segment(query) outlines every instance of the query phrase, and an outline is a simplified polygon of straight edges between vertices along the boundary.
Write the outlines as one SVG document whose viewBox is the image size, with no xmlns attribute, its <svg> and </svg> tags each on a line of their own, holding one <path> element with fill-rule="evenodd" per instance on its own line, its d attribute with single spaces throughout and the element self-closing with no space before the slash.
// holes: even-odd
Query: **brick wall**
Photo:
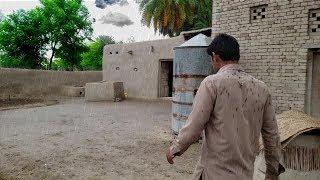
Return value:
<svg viewBox="0 0 320 180">
<path fill-rule="evenodd" d="M 241 63 L 248 72 L 269 85 L 273 96 L 275 108 L 278 113 L 285 110 L 292 109 L 304 109 L 307 81 L 307 61 L 312 48 L 320 46 L 320 0 L 213 0 L 213 36 L 218 33 L 227 33 L 236 37 L 239 41 L 241 48 Z"/>
</svg>

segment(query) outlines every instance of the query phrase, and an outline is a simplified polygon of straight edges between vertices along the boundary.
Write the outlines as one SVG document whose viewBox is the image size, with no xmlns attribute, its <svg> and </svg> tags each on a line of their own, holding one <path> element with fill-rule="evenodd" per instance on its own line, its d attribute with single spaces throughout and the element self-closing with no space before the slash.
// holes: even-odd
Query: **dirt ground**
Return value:
<svg viewBox="0 0 320 180">
<path fill-rule="evenodd" d="M 41 103 L 45 101 L 41 99 L 0 99 L 0 107 L 4 107 L 2 108 L 16 106 L 21 105 L 32 104 L 37 103 Z"/>
<path fill-rule="evenodd" d="M 38 99 L 28 99 L 16 98 L 13 98 L 9 99 L 0 99 L 0 111 L 6 110 L 23 108 L 34 107 L 39 107 L 43 106 L 52 105 L 57 103 L 57 100 Z"/>
<path fill-rule="evenodd" d="M 128 179 L 190 179 L 198 158 L 200 145 L 195 143 L 182 157 L 176 158 L 174 165 L 170 165 L 166 162 L 165 153 L 172 139 L 170 127 L 171 121 L 171 102 L 166 100 L 152 101 L 144 101 L 130 100 L 118 103 L 110 102 L 101 102 L 87 103 L 82 99 L 71 99 L 51 106 L 6 110 L 0 111 L 0 179 Z"/>
</svg>

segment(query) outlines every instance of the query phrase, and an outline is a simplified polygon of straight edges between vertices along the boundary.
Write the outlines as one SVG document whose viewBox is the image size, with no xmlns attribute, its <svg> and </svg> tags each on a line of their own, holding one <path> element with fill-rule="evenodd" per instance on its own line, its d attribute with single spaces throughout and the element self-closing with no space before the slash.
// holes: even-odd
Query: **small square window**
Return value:
<svg viewBox="0 0 320 180">
<path fill-rule="evenodd" d="M 260 22 L 259 20 L 266 18 L 268 5 L 266 4 L 262 5 L 261 5 L 250 7 L 250 14 L 251 12 L 250 18 L 251 22 L 255 21 L 256 22 Z"/>
<path fill-rule="evenodd" d="M 118 52 L 115 53 L 118 54 Z"/>
<path fill-rule="evenodd" d="M 320 23 L 319 25 L 320 19 L 320 8 L 316 9 L 310 9 L 309 12 L 309 32 L 313 35 L 318 35 L 320 32 Z"/>
<path fill-rule="evenodd" d="M 112 52 L 109 53 L 112 54 Z"/>
</svg>

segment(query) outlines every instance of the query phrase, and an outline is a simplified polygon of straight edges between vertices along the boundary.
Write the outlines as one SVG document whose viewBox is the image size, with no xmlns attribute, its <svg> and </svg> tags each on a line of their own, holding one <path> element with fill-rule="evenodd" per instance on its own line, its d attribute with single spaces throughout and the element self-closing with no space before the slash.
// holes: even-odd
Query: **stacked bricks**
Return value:
<svg viewBox="0 0 320 180">
<path fill-rule="evenodd" d="M 310 52 L 309 47 L 320 46 L 320 0 L 213 0 L 213 36 L 219 33 L 227 33 L 237 38 L 240 44 L 241 52 L 241 63 L 248 73 L 263 81 L 268 85 L 273 97 L 273 102 L 277 113 L 290 109 L 296 109 L 303 110 L 305 105 L 305 100 L 307 81 L 307 63 Z"/>
</svg>

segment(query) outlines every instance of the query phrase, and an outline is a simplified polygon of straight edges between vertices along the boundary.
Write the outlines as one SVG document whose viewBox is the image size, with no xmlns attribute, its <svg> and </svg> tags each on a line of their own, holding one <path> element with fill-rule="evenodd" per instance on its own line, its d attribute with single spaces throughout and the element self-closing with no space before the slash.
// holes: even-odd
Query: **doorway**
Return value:
<svg viewBox="0 0 320 180">
<path fill-rule="evenodd" d="M 312 71 L 311 97 L 310 111 L 311 115 L 315 116 L 316 117 L 320 117 L 320 52 L 317 52 L 313 54 Z"/>
<path fill-rule="evenodd" d="M 168 59 L 166 60 L 160 60 L 160 65 L 159 88 L 159 97 L 172 97 L 173 79 L 173 61 L 172 59 Z"/>
</svg>

